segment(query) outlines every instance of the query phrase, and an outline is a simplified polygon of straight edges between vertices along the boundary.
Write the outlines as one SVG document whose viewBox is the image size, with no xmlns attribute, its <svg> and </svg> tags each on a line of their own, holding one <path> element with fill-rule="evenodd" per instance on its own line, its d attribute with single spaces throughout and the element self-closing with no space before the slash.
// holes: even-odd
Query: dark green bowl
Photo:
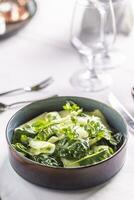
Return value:
<svg viewBox="0 0 134 200">
<path fill-rule="evenodd" d="M 57 189 L 82 189 L 98 185 L 106 181 L 115 175 L 122 167 L 124 163 L 125 159 L 126 152 L 127 132 L 126 124 L 120 114 L 110 107 L 98 101 L 90 99 L 79 97 L 71 97 L 64 96 L 62 97 L 57 97 L 50 99 L 42 100 L 31 104 L 23 108 L 14 115 L 9 122 L 7 126 L 6 133 L 7 141 L 9 149 L 9 156 L 10 162 L 13 168 L 20 176 L 29 181 L 35 184 L 46 187 Z M 111 157 L 106 160 L 94 165 L 90 166 L 85 166 L 77 168 L 62 168 L 50 167 L 42 165 L 24 157 L 17 152 L 17 151 L 12 148 L 11 143 L 11 139 L 13 134 L 13 130 L 20 125 L 45 112 L 52 111 L 60 111 L 67 100 L 71 100 L 75 102 L 82 107 L 87 111 L 91 111 L 95 109 L 99 109 L 103 112 L 107 119 L 111 127 L 113 127 L 117 132 L 121 132 L 123 134 L 124 138 L 123 142 L 121 146 L 117 152 Z"/>
</svg>

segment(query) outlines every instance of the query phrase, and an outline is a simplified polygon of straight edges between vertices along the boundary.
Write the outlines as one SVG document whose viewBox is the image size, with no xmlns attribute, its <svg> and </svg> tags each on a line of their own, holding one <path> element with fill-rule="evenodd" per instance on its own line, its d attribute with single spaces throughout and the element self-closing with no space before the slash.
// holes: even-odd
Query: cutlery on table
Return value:
<svg viewBox="0 0 134 200">
<path fill-rule="evenodd" d="M 133 86 L 131 92 L 133 99 L 134 97 L 134 87 Z"/>
<path fill-rule="evenodd" d="M 0 96 L 2 96 L 13 93 L 18 92 L 22 92 L 20 91 L 24 92 L 28 92 L 37 91 L 45 88 L 49 86 L 54 80 L 51 76 L 46 79 L 34 85 L 21 88 L 18 88 L 4 92 L 0 93 Z"/>
<path fill-rule="evenodd" d="M 132 117 L 132 116 L 127 110 L 119 101 L 114 94 L 110 93 L 109 97 L 108 98 L 109 102 L 113 108 L 114 108 L 123 116 L 126 121 L 129 128 L 131 132 L 134 132 L 134 117 Z"/>
<path fill-rule="evenodd" d="M 38 99 L 36 100 L 30 100 L 22 101 L 14 102 L 10 104 L 5 104 L 0 102 L 0 112 L 2 112 L 6 111 L 6 110 L 11 108 L 17 105 L 22 104 L 26 104 L 39 101 L 41 100 L 45 100 L 43 99 Z M 54 97 L 57 97 L 59 95 L 53 95 L 45 98 L 46 99 L 50 99 Z"/>
</svg>

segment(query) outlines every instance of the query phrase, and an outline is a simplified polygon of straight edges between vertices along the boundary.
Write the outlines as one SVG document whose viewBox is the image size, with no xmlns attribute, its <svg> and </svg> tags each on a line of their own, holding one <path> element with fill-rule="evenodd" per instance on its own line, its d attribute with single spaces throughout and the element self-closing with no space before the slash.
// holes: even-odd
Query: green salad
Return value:
<svg viewBox="0 0 134 200">
<path fill-rule="evenodd" d="M 15 149 L 24 156 L 38 163 L 42 164 L 46 166 L 61 167 L 66 167 L 70 168 L 96 164 L 112 156 L 118 149 L 122 143 L 123 138 L 121 133 L 116 133 L 108 124 L 104 116 L 100 110 L 95 110 L 91 112 L 85 111 L 72 101 L 68 101 L 63 107 L 63 110 L 59 112 L 54 111 L 54 112 L 43 113 L 43 114 L 24 124 L 14 130 L 12 141 L 12 145 L 14 149 Z"/>
</svg>

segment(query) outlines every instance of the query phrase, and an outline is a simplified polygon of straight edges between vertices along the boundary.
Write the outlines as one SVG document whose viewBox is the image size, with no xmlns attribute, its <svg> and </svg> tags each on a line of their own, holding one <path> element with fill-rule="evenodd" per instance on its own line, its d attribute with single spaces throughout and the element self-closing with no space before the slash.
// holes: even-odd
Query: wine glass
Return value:
<svg viewBox="0 0 134 200">
<path fill-rule="evenodd" d="M 84 59 L 86 61 L 87 67 L 86 69 L 82 69 L 77 72 L 72 76 L 71 80 L 71 84 L 75 87 L 82 90 L 93 92 L 102 90 L 106 88 L 110 85 L 111 81 L 109 76 L 103 73 L 99 73 L 99 70 L 97 69 L 98 63 L 99 63 L 103 64 L 102 55 L 104 55 L 106 51 L 106 45 L 109 46 L 112 44 L 116 37 L 116 29 L 114 13 L 112 2 L 112 0 L 77 0 L 74 8 L 72 24 L 71 29 L 71 42 L 78 52 Z M 111 14 L 112 21 L 111 19 L 113 29 L 112 34 L 109 35 L 112 37 L 106 37 L 105 32 L 105 27 L 107 26 L 106 22 L 107 6 L 109 9 L 109 11 Z M 90 17 L 88 23 L 83 23 L 85 13 L 90 13 L 92 17 L 90 20 Z"/>
<path fill-rule="evenodd" d="M 116 68 L 120 66 L 124 62 L 125 58 L 125 56 L 119 51 L 118 47 L 113 48 L 113 47 L 116 41 L 116 44 L 118 39 L 119 34 L 116 29 L 119 31 L 121 24 L 120 26 L 119 21 L 122 25 L 124 19 L 121 20 L 122 15 L 121 12 L 125 11 L 124 8 L 126 4 L 125 1 L 127 0 L 113 0 L 109 1 L 110 6 L 107 4 L 108 0 L 105 0 L 105 6 L 104 4 L 106 13 L 104 16 L 104 30 L 103 28 L 104 34 L 104 50 L 102 54 L 101 55 L 101 59 L 102 63 L 101 64 L 100 69 L 107 70 Z"/>
</svg>

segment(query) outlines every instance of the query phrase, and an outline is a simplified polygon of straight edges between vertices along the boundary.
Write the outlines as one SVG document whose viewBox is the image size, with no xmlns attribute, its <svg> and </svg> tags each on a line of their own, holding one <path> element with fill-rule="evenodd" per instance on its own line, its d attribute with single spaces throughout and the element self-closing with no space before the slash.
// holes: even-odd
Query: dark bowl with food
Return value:
<svg viewBox="0 0 134 200">
<path fill-rule="evenodd" d="M 16 172 L 22 177 L 31 183 L 50 188 L 68 190 L 89 188 L 103 183 L 111 178 L 120 171 L 125 161 L 127 138 L 127 127 L 121 115 L 112 108 L 101 102 L 91 99 L 80 97 L 62 96 L 60 97 L 56 97 L 35 102 L 19 110 L 10 120 L 6 129 L 6 136 L 9 149 L 9 157 L 11 165 Z"/>
<path fill-rule="evenodd" d="M 4 33 L 0 35 L 0 40 L 7 39 L 9 37 L 13 36 L 13 35 L 18 33 L 18 31 L 22 29 L 29 23 L 36 13 L 37 9 L 37 5 L 35 1 L 36 0 L 29 0 L 22 3 L 24 3 L 23 5 L 19 5 L 19 2 L 13 1 L 5 0 L 5 2 L 1 2 L 1 4 L 7 3 L 4 5 L 12 9 L 4 12 L 3 10 L 2 15 L 4 16 L 6 23 L 6 29 Z M 15 18 L 16 19 L 12 19 L 12 14 L 10 13 L 14 12 L 12 10 L 13 7 L 15 9 L 15 13 L 17 13 L 17 14 Z"/>
</svg>

